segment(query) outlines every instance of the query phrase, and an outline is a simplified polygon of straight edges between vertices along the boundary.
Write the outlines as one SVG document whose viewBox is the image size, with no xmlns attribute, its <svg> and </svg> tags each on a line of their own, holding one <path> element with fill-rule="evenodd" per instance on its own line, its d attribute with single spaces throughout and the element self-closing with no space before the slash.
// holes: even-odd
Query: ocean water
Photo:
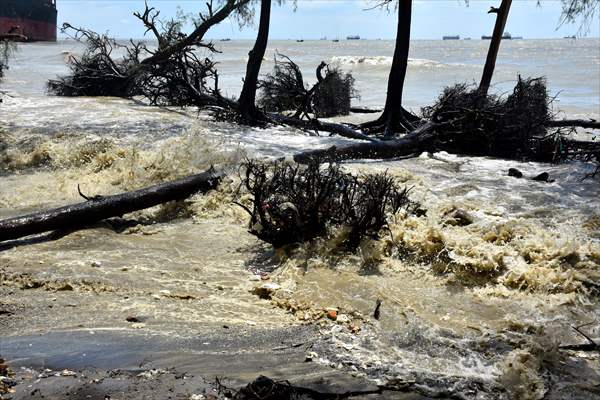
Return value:
<svg viewBox="0 0 600 400">
<path fill-rule="evenodd" d="M 193 336 L 199 324 L 265 326 L 312 323 L 320 324 L 325 342 L 316 346 L 318 362 L 363 375 L 377 382 L 401 382 L 428 394 L 453 393 L 464 398 L 597 398 L 600 359 L 597 355 L 557 350 L 559 344 L 582 342 L 571 326 L 593 322 L 586 328 L 592 337 L 599 337 L 600 302 L 594 288 L 600 278 L 600 184 L 584 177 L 594 167 L 582 162 L 554 165 L 435 153 L 407 160 L 351 161 L 343 166 L 357 173 L 386 170 L 411 189 L 411 196 L 427 207 L 427 217 L 396 215 L 380 239 L 363 243 L 358 254 L 338 254 L 331 250 L 336 237 L 276 253 L 246 233 L 247 215 L 232 202 L 237 185 L 235 175 L 216 192 L 133 214 L 143 223 L 120 234 L 101 227 L 68 235 L 58 240 L 0 251 L 0 273 L 4 287 L 23 287 L 32 282 L 44 289 L 20 291 L 15 302 L 38 304 L 56 297 L 79 304 L 69 315 L 46 310 L 14 321 L 9 336 L 65 329 L 129 329 L 115 315 L 134 313 L 151 315 L 155 322 L 143 328 L 151 334 Z M 302 150 L 350 143 L 349 139 L 312 135 L 283 127 L 257 129 L 216 122 L 198 111 L 148 107 L 139 101 L 108 98 L 56 98 L 45 94 L 45 81 L 66 72 L 66 60 L 83 52 L 80 43 L 62 42 L 55 44 L 22 44 L 1 87 L 4 93 L 0 111 L 0 216 L 5 217 L 79 201 L 77 185 L 90 194 L 113 194 L 194 173 L 213 166 L 235 169 L 244 157 L 277 158 Z M 545 76 L 559 117 L 600 118 L 600 39 L 573 40 L 519 40 L 502 43 L 493 90 L 503 94 L 513 87 L 518 76 Z M 382 107 L 394 42 L 387 41 L 274 41 L 269 45 L 262 72 L 271 71 L 276 50 L 299 63 L 309 83 L 320 60 L 335 63 L 355 77 L 360 96 L 355 105 Z M 446 84 L 478 81 L 489 42 L 477 41 L 413 41 L 405 91 L 406 106 L 416 111 L 432 102 Z M 251 41 L 217 42 L 221 86 L 225 94 L 235 97 L 240 89 Z M 249 271 L 266 271 L 282 288 L 271 303 L 248 293 L 254 284 Z M 315 317 L 327 307 L 336 307 L 361 327 L 359 333 Z M 445 224 L 443 215 L 455 207 L 471 213 L 475 223 L 464 227 Z M 519 168 L 528 179 L 546 170 L 555 181 L 549 184 L 506 176 L 510 167 Z M 383 300 L 381 320 L 370 318 L 377 298 Z M 360 121 L 373 116 L 351 115 L 337 120 Z M 580 130 L 579 137 L 596 141 L 594 134 Z M 55 292 L 67 282 L 73 292 Z"/>
</svg>

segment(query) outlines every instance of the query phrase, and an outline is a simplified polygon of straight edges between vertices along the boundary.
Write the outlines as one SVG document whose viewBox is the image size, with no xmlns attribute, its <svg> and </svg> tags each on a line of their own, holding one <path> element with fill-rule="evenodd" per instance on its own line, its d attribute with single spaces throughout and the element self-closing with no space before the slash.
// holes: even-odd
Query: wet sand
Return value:
<svg viewBox="0 0 600 400">
<path fill-rule="evenodd" d="M 13 399 L 63 398 L 80 399 L 104 399 L 108 398 L 143 399 L 192 398 L 193 394 L 216 395 L 215 378 L 230 388 L 240 388 L 261 375 L 268 376 L 275 380 L 287 380 L 294 385 L 325 393 L 339 393 L 377 390 L 377 385 L 338 370 L 305 361 L 306 353 L 319 338 L 314 329 L 309 327 L 266 330 L 256 328 L 239 330 L 235 328 L 198 332 L 197 338 L 184 340 L 160 335 L 149 335 L 129 330 L 119 331 L 92 331 L 88 330 L 57 332 L 40 335 L 2 339 L 1 345 L 5 356 L 12 360 L 10 364 L 17 372 L 15 379 L 18 383 Z M 380 395 L 365 398 L 421 400 L 423 396 L 394 392 L 385 392 Z"/>
</svg>

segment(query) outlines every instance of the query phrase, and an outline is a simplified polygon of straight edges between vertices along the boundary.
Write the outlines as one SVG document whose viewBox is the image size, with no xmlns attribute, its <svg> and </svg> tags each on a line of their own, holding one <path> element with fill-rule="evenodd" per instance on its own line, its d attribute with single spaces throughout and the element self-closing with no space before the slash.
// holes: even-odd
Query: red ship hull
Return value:
<svg viewBox="0 0 600 400">
<path fill-rule="evenodd" d="M 14 27 L 19 27 L 17 33 L 26 37 L 28 41 L 56 41 L 57 37 L 57 31 L 56 24 L 52 23 L 21 18 L 0 17 L 0 35 L 9 32 L 10 29 Z"/>
<path fill-rule="evenodd" d="M 43 41 L 56 41 L 57 37 L 57 17 L 56 0 L 0 0 L 0 38 L 10 40 Z"/>
</svg>

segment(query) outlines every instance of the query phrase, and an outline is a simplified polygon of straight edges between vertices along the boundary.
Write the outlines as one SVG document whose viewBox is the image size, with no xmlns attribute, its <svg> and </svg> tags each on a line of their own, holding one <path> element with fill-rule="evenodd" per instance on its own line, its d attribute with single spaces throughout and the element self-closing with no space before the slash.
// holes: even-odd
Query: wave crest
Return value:
<svg viewBox="0 0 600 400">
<path fill-rule="evenodd" d="M 334 56 L 331 60 L 332 63 L 336 63 L 344 65 L 391 65 L 393 58 L 388 56 Z M 436 61 L 427 59 L 412 58 L 408 60 L 409 66 L 415 67 L 434 68 L 448 67 L 452 65 Z"/>
</svg>

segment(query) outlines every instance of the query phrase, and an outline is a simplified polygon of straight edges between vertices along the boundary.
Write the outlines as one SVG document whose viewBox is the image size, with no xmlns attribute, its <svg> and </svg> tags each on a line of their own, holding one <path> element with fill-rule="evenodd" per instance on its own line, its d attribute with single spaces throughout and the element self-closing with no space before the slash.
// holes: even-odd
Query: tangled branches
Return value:
<svg viewBox="0 0 600 400">
<path fill-rule="evenodd" d="M 275 64 L 274 69 L 272 74 L 267 74 L 264 79 L 259 81 L 258 88 L 260 91 L 258 102 L 259 107 L 269 111 L 279 112 L 291 110 L 295 110 L 302 106 L 307 92 L 300 67 L 289 59 L 287 56 L 277 53 L 274 60 Z"/>
<path fill-rule="evenodd" d="M 63 24 L 63 32 L 73 32 L 73 37 L 85 43 L 87 48 L 81 57 L 70 59 L 70 74 L 48 82 L 48 92 L 62 96 L 112 96 L 128 98 L 139 95 L 144 96 L 151 105 L 197 106 L 216 105 L 229 105 L 231 101 L 222 97 L 218 87 L 218 77 L 214 62 L 209 57 L 203 58 L 198 55 L 197 50 L 202 47 L 211 53 L 217 51 L 211 42 L 202 41 L 209 28 L 223 20 L 234 11 L 242 12 L 248 4 L 250 0 L 227 0 L 219 3 L 222 7 L 215 9 L 211 0 L 206 3 L 208 11 L 200 15 L 199 20 L 195 21 L 195 30 L 188 35 L 182 33 L 183 19 L 162 22 L 158 19 L 159 11 L 147 6 L 144 12 L 134 14 L 146 28 L 146 33 L 151 32 L 159 45 L 155 50 L 147 47 L 145 43 L 131 41 L 126 44 L 120 44 L 113 39 L 82 28 L 76 28 L 69 24 Z"/>
<path fill-rule="evenodd" d="M 113 39 L 103 34 L 80 28 L 76 28 L 65 22 L 62 28 L 62 32 L 73 31 L 75 39 L 86 42 L 86 49 L 80 58 L 70 57 L 69 61 L 70 75 L 51 80 L 47 84 L 48 91 L 53 94 L 61 96 L 103 96 L 130 97 L 135 94 L 133 82 L 135 77 L 129 72 L 134 66 L 139 64 L 139 58 L 142 48 L 140 43 L 131 42 L 131 46 L 124 46 L 119 44 Z M 124 49 L 126 54 L 120 59 L 114 59 L 113 53 L 117 49 Z"/>
<path fill-rule="evenodd" d="M 440 125 L 438 141 L 438 146 L 444 150 L 464 154 L 497 157 L 511 159 L 523 159 L 539 161 L 556 161 L 562 158 L 561 147 L 564 139 L 561 130 L 548 134 L 546 125 L 553 117 L 549 107 L 551 101 L 547 93 L 545 80 L 541 78 L 532 78 L 524 79 L 520 77 L 513 92 L 505 98 L 483 94 L 465 84 L 459 84 L 445 89 L 434 106 L 423 108 L 423 116 Z"/>
<path fill-rule="evenodd" d="M 339 165 L 333 164 L 320 168 L 321 160 L 315 160 L 304 166 L 288 162 L 262 163 L 248 160 L 244 166 L 245 171 L 242 181 L 246 188 L 252 196 L 252 209 L 242 206 L 251 215 L 250 232 L 259 238 L 278 247 L 288 244 L 307 241 L 325 234 L 329 226 L 348 227 L 348 235 L 344 244 L 349 249 L 356 248 L 364 236 L 376 237 L 381 229 L 386 223 L 388 214 L 393 214 L 403 208 L 411 212 L 416 211 L 416 205 L 408 199 L 408 188 L 401 189 L 392 178 L 385 173 L 357 177 L 341 171 Z"/>
<path fill-rule="evenodd" d="M 348 115 L 351 107 L 351 99 L 359 96 L 354 87 L 354 79 L 350 73 L 342 73 L 337 67 L 329 65 L 322 61 L 316 70 L 317 83 L 308 89 L 304 82 L 303 76 L 299 66 L 288 57 L 281 54 L 276 54 L 274 71 L 259 82 L 260 95 L 258 102 L 260 107 L 268 111 L 280 112 L 294 110 L 296 118 L 305 117 L 310 119 L 310 114 L 317 118 Z"/>
</svg>

